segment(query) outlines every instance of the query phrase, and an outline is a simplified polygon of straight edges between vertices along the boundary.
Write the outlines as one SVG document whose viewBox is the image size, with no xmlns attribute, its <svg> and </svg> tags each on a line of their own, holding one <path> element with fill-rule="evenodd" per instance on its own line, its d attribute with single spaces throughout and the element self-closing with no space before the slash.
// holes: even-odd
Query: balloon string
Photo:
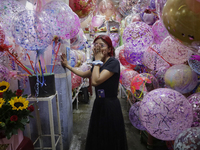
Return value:
<svg viewBox="0 0 200 150">
<path fill-rule="evenodd" d="M 52 68 L 54 57 L 54 51 L 56 44 L 56 43 L 57 42 L 53 41 L 53 47 L 52 51 L 51 64 L 50 74 L 52 73 L 51 70 L 52 72 Z"/>
<path fill-rule="evenodd" d="M 10 53 L 8 49 L 7 48 L 7 52 L 14 58 L 14 60 L 17 64 L 18 65 L 25 71 L 30 75 L 32 75 L 29 71 L 17 58 L 11 53 Z"/>
<path fill-rule="evenodd" d="M 35 73 L 36 75 L 35 70 L 33 66 L 33 60 L 32 62 L 28 53 L 26 53 L 27 55 L 32 68 L 34 71 L 34 75 Z"/>
<path fill-rule="evenodd" d="M 171 66 L 173 65 L 171 64 L 167 61 L 155 50 L 151 47 L 150 48 L 150 49 L 157 53 L 159 56 Z"/>
<path fill-rule="evenodd" d="M 54 63 L 52 71 L 53 73 L 54 69 L 54 68 L 57 57 L 60 47 L 61 43 L 59 43 L 57 51 L 55 57 Z"/>
</svg>

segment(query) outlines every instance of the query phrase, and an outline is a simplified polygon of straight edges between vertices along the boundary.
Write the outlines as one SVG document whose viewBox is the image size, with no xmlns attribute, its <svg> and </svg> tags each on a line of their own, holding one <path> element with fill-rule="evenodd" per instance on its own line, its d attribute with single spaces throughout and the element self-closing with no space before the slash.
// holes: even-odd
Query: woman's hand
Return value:
<svg viewBox="0 0 200 150">
<path fill-rule="evenodd" d="M 98 45 L 93 48 L 93 52 L 95 59 L 96 60 L 100 60 L 101 62 L 104 56 L 104 53 L 99 45 Z"/>
<path fill-rule="evenodd" d="M 61 58 L 61 63 L 63 67 L 67 67 L 68 65 L 67 58 L 66 60 L 66 55 L 62 53 Z"/>
</svg>

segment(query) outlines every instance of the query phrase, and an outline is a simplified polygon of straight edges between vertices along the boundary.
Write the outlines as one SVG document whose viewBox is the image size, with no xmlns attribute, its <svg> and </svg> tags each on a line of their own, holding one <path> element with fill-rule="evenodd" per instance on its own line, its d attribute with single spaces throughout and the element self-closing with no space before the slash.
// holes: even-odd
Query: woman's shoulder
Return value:
<svg viewBox="0 0 200 150">
<path fill-rule="evenodd" d="M 114 63 L 119 63 L 119 61 L 114 57 L 110 57 L 108 61 Z"/>
</svg>

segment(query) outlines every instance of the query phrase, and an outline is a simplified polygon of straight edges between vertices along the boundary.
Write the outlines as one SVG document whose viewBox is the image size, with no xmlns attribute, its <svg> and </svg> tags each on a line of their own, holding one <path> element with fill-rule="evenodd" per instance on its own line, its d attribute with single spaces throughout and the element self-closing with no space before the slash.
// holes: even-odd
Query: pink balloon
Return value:
<svg viewBox="0 0 200 150">
<path fill-rule="evenodd" d="M 163 21 L 159 20 L 157 21 L 153 24 L 152 29 L 154 36 L 154 41 L 156 44 L 160 44 L 168 35 L 169 37 L 169 34 L 162 22 Z"/>
<path fill-rule="evenodd" d="M 127 69 L 123 70 L 120 74 L 120 82 L 124 87 L 130 91 L 131 91 L 131 87 L 129 86 L 131 86 L 131 82 L 134 77 L 139 74 L 139 73 L 131 69 Z"/>
<path fill-rule="evenodd" d="M 74 89 L 80 86 L 82 82 L 82 78 L 81 77 L 77 75 L 72 72 L 71 73 L 71 79 L 72 89 Z M 75 68 L 79 70 L 81 69 L 79 68 Z"/>
<path fill-rule="evenodd" d="M 176 42 L 171 36 L 169 36 L 165 38 L 162 42 L 160 46 L 160 52 L 162 57 L 164 57 L 164 59 L 170 63 L 175 64 L 181 64 L 188 60 L 189 59 L 188 52 L 188 48 L 180 43 Z"/>
<path fill-rule="evenodd" d="M 133 14 L 132 21 L 132 22 L 141 21 L 142 21 L 140 15 L 139 14 L 135 14 L 134 16 Z"/>
<path fill-rule="evenodd" d="M 107 21 L 108 20 L 110 16 L 111 17 L 115 11 L 115 7 L 112 1 L 110 0 L 102 0 L 99 4 L 99 10 L 102 15 L 106 16 Z"/>
<path fill-rule="evenodd" d="M 102 25 L 104 21 L 104 19 L 105 17 L 101 15 L 95 15 L 97 16 L 93 16 L 91 23 L 92 26 L 94 27 L 98 27 Z"/>
<path fill-rule="evenodd" d="M 183 131 L 190 127 L 191 127 L 192 122 L 193 120 L 193 116 L 192 107 L 187 99 L 180 93 L 174 90 L 166 88 L 160 88 L 154 90 L 150 92 L 145 96 L 141 102 L 139 110 L 139 116 L 142 122 L 142 124 L 153 137 L 166 141 L 175 140 L 178 135 Z"/>
</svg>

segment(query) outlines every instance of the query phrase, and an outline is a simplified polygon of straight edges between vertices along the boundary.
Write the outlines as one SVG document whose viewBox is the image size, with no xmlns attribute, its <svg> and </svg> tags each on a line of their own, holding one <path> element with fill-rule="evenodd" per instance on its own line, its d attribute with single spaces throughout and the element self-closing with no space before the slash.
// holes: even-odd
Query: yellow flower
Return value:
<svg viewBox="0 0 200 150">
<path fill-rule="evenodd" d="M 6 101 L 2 98 L 0 98 L 0 109 L 2 106 L 5 102 Z"/>
<path fill-rule="evenodd" d="M 7 91 L 7 90 L 10 86 L 11 85 L 7 82 L 5 81 L 1 81 L 3 82 L 0 82 L 0 92 L 4 92 Z"/>
<path fill-rule="evenodd" d="M 16 111 L 26 109 L 28 108 L 29 101 L 25 99 L 27 98 L 20 97 L 18 98 L 19 97 L 15 97 L 9 101 L 10 105 L 12 106 L 12 110 L 18 110 Z"/>
</svg>

